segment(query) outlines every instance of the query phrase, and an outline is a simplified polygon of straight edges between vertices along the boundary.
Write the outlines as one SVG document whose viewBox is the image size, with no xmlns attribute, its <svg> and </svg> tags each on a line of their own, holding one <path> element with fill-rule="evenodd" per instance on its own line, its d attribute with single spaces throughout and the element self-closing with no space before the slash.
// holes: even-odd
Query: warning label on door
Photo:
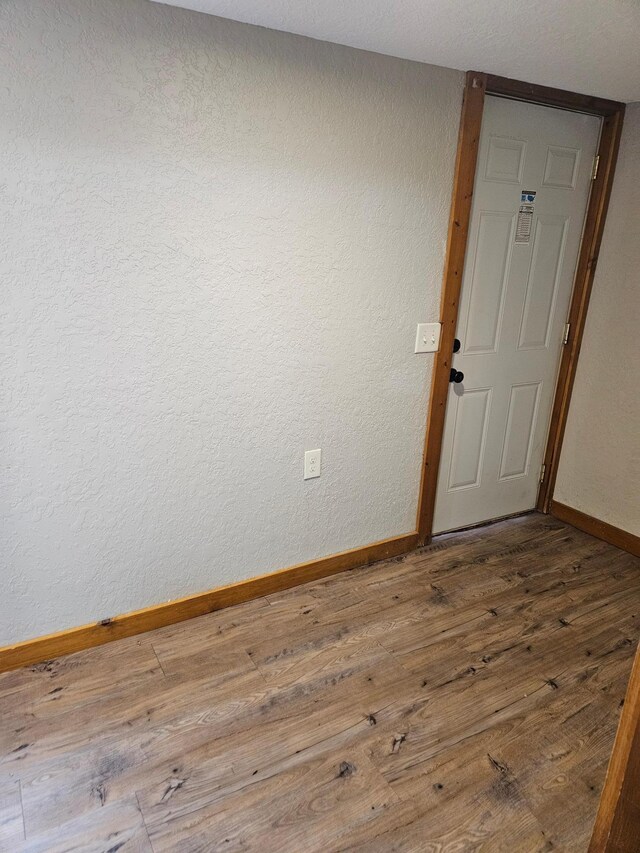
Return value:
<svg viewBox="0 0 640 853">
<path fill-rule="evenodd" d="M 524 190 L 521 193 L 521 201 L 518 214 L 515 238 L 515 243 L 529 243 L 531 236 L 533 220 L 534 206 L 536 198 L 536 191 Z"/>
<path fill-rule="evenodd" d="M 534 207 L 537 191 L 525 190 L 521 190 L 521 201 L 518 214 L 515 238 L 515 243 L 530 243 L 533 221 Z"/>
<path fill-rule="evenodd" d="M 534 210 L 533 204 L 521 204 L 519 208 L 516 227 L 515 239 L 515 243 L 529 243 L 531 235 Z"/>
</svg>

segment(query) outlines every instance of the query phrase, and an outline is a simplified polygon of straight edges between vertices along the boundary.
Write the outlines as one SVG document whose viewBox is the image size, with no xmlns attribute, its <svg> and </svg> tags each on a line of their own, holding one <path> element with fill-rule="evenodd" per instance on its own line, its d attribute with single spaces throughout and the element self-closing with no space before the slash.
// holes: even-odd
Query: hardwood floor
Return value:
<svg viewBox="0 0 640 853">
<path fill-rule="evenodd" d="M 547 516 L 537 514 L 439 538 L 420 551 L 156 631 L 0 676 L 0 851 L 261 851 L 502 851 L 586 851 L 636 645 L 640 631 L 640 560 Z"/>
</svg>

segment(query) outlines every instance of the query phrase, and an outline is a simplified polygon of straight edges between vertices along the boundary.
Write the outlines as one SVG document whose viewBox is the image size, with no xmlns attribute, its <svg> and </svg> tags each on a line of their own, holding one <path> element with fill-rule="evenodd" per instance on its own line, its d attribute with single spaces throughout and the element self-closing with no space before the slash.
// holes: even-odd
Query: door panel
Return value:
<svg viewBox="0 0 640 853">
<path fill-rule="evenodd" d="M 520 349 L 544 348 L 549 346 L 549 336 L 557 292 L 561 279 L 566 238 L 570 221 L 568 217 L 543 214 L 538 217 L 535 226 L 531 263 L 527 278 L 526 293 L 518 347 Z"/>
<path fill-rule="evenodd" d="M 465 352 L 475 353 L 495 352 L 496 348 L 506 282 L 508 272 L 516 218 L 510 214 L 481 211 L 479 215 L 478 235 L 470 285 L 471 292 L 467 323 L 464 339 Z"/>
<path fill-rule="evenodd" d="M 527 383 L 511 387 L 504 442 L 503 446 L 499 476 L 500 480 L 527 475 L 531 455 L 541 383 Z"/>
<path fill-rule="evenodd" d="M 520 185 L 522 177 L 522 170 L 526 147 L 526 143 L 522 140 L 517 140 L 504 137 L 492 136 L 489 142 L 489 148 L 486 161 L 485 179 L 491 181 L 514 183 Z"/>
<path fill-rule="evenodd" d="M 547 155 L 543 182 L 543 186 L 547 186 L 571 189 L 575 188 L 580 158 L 580 149 L 566 148 L 550 145 L 547 149 Z"/>
<path fill-rule="evenodd" d="M 455 369 L 464 373 L 463 383 L 450 385 L 434 518 L 435 533 L 530 509 L 535 506 L 567 313 L 591 182 L 591 170 L 602 122 L 597 117 L 488 96 L 485 105 L 464 274 L 461 292 L 457 335 L 462 345 L 452 362 Z M 529 240 L 522 242 L 515 238 L 524 191 L 533 198 Z"/>
<path fill-rule="evenodd" d="M 452 455 L 450 467 L 449 489 L 454 490 L 478 485 L 485 445 L 490 397 L 490 389 L 477 389 L 469 392 L 457 400 L 452 448 Z"/>
</svg>

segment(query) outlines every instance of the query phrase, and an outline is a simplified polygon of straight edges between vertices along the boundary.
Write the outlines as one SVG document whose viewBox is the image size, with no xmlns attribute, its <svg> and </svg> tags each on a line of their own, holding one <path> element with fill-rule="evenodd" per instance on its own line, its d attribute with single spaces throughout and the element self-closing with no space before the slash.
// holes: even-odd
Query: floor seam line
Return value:
<svg viewBox="0 0 640 853">
<path fill-rule="evenodd" d="M 25 841 L 27 840 L 26 833 L 26 820 L 25 816 L 23 796 L 22 785 L 22 780 L 18 779 L 19 794 L 23 828 L 23 837 Z"/>
<path fill-rule="evenodd" d="M 152 852 L 155 853 L 155 849 L 152 841 L 143 811 L 140 803 L 138 791 L 135 791 L 135 796 L 138 807 L 147 839 L 151 848 Z"/>
<path fill-rule="evenodd" d="M 162 672 L 165 679 L 167 679 L 167 676 L 162 663 L 160 659 L 153 643 L 154 642 L 150 640 L 150 644 L 154 654 Z"/>
</svg>

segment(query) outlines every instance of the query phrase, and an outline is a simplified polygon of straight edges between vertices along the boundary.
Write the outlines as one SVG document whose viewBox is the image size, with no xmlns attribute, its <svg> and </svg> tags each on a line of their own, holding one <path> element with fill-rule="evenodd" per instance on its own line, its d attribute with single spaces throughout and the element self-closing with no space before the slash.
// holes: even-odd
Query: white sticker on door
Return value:
<svg viewBox="0 0 640 853">
<path fill-rule="evenodd" d="M 526 203 L 531 204 L 535 203 L 536 195 L 536 191 L 525 191 L 527 190 L 521 192 L 521 205 Z"/>
<path fill-rule="evenodd" d="M 534 209 L 534 204 L 521 204 L 519 208 L 515 236 L 515 243 L 525 244 L 530 242 L 532 228 Z"/>
</svg>

